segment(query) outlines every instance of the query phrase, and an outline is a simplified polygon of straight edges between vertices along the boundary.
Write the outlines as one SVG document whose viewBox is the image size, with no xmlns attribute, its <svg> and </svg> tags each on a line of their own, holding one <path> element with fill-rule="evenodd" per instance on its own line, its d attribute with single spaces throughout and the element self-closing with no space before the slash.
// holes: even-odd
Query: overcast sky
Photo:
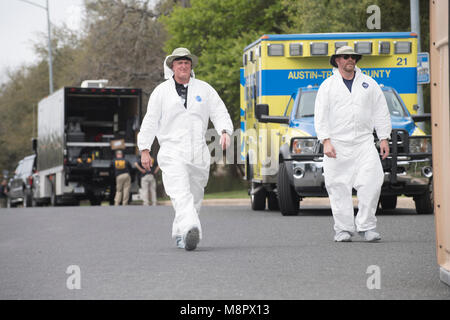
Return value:
<svg viewBox="0 0 450 320">
<path fill-rule="evenodd" d="M 45 10 L 20 0 L 0 0 L 0 38 L 1 42 L 0 59 L 0 82 L 5 81 L 5 77 L 6 70 L 13 70 L 23 64 L 32 64 L 38 60 L 33 51 L 33 41 L 39 38 L 39 33 L 43 33 L 47 34 L 47 18 Z M 50 15 L 51 23 L 60 26 L 64 22 L 71 28 L 79 31 L 83 7 L 83 0 L 49 0 Z M 30 2 L 46 7 L 46 0 L 27 0 Z"/>
</svg>

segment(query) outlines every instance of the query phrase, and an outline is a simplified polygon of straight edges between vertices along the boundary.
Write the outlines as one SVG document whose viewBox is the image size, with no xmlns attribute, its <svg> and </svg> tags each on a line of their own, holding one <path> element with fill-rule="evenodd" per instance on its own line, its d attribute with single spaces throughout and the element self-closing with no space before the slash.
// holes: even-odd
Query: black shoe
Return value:
<svg viewBox="0 0 450 320">
<path fill-rule="evenodd" d="M 185 242 L 184 240 L 185 246 L 185 250 L 190 251 L 196 249 L 197 246 L 200 240 L 199 235 L 199 229 L 196 227 L 194 227 L 188 231 L 185 237 Z"/>
</svg>

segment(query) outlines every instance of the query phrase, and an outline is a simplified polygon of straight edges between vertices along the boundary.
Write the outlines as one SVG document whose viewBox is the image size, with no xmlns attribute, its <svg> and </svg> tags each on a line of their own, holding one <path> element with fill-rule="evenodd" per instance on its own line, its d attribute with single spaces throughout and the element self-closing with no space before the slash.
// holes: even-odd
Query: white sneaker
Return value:
<svg viewBox="0 0 450 320">
<path fill-rule="evenodd" d="M 376 229 L 372 229 L 367 231 L 357 232 L 368 242 L 373 242 L 381 240 L 381 238 L 380 234 L 376 232 Z"/>
<path fill-rule="evenodd" d="M 350 232 L 344 231 L 338 231 L 340 232 L 336 232 L 334 239 L 335 242 L 351 242 L 352 234 Z"/>
<path fill-rule="evenodd" d="M 186 250 L 189 251 L 196 249 L 197 246 L 200 240 L 199 236 L 199 229 L 196 227 L 194 227 L 188 231 L 184 239 L 185 247 Z"/>
</svg>

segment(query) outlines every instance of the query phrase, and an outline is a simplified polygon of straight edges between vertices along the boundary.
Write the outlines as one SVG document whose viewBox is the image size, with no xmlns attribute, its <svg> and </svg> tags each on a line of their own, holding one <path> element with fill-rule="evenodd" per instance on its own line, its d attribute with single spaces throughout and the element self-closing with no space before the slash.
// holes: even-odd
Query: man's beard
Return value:
<svg viewBox="0 0 450 320">
<path fill-rule="evenodd" d="M 355 65 L 351 65 L 349 64 L 344 66 L 344 70 L 347 72 L 353 72 L 355 69 Z"/>
</svg>

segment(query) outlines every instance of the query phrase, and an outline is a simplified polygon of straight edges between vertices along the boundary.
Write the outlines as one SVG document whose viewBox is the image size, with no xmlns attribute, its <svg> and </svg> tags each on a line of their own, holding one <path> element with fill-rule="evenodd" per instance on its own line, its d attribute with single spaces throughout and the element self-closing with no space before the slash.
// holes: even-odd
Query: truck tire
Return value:
<svg viewBox="0 0 450 320">
<path fill-rule="evenodd" d="M 279 204 L 278 197 L 276 193 L 272 191 L 268 193 L 268 209 L 272 211 L 278 211 L 279 209 Z"/>
<path fill-rule="evenodd" d="M 417 214 L 433 214 L 434 212 L 434 204 L 433 197 L 432 182 L 431 184 L 430 182 L 428 190 L 423 194 L 418 196 L 413 197 L 414 200 Z"/>
<path fill-rule="evenodd" d="M 267 194 L 266 189 L 262 188 L 257 192 L 255 193 L 250 195 L 251 199 L 251 204 L 252 210 L 258 211 L 265 210 L 266 206 L 266 200 Z M 256 189 L 255 188 L 255 183 L 252 183 L 252 190 Z"/>
<path fill-rule="evenodd" d="M 382 210 L 392 210 L 396 208 L 397 202 L 397 196 L 395 195 L 391 195 L 387 196 L 381 196 L 380 199 L 381 206 Z"/>
<path fill-rule="evenodd" d="M 291 216 L 298 215 L 299 211 L 299 204 L 300 200 L 298 195 L 295 190 L 290 184 L 289 179 L 286 168 L 286 165 L 283 161 L 279 166 L 277 186 L 279 203 L 280 211 L 283 216 Z"/>
<path fill-rule="evenodd" d="M 102 202 L 102 198 L 100 197 L 90 197 L 89 199 L 91 207 L 92 206 L 100 206 Z"/>
</svg>

